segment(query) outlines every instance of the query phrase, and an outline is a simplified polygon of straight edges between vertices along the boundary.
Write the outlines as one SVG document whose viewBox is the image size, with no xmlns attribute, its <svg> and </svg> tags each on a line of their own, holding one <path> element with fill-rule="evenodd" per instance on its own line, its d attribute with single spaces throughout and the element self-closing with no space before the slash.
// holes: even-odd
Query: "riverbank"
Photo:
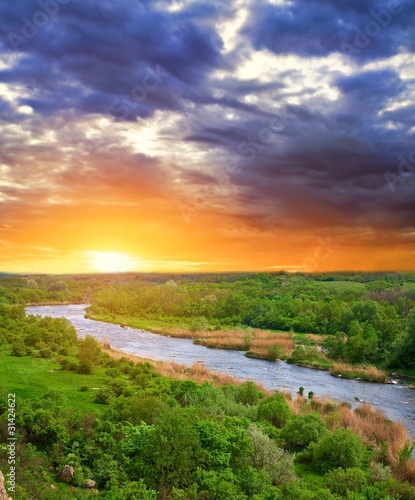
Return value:
<svg viewBox="0 0 415 500">
<path fill-rule="evenodd" d="M 388 373 L 373 366 L 356 366 L 346 363 L 338 363 L 328 359 L 316 341 L 324 336 L 280 332 L 275 332 L 268 330 L 253 329 L 239 330 L 192 330 L 164 322 L 149 321 L 148 319 L 133 318 L 117 315 L 93 314 L 86 314 L 87 318 L 94 320 L 147 331 L 164 336 L 170 337 L 191 339 L 196 344 L 211 348 L 230 350 L 244 351 L 247 357 L 270 361 L 283 360 L 296 365 L 319 370 L 327 371 L 334 376 L 342 378 L 368 381 L 378 383 L 386 383 Z M 306 358 L 295 356 L 298 347 L 304 347 L 303 352 L 307 353 Z"/>
</svg>

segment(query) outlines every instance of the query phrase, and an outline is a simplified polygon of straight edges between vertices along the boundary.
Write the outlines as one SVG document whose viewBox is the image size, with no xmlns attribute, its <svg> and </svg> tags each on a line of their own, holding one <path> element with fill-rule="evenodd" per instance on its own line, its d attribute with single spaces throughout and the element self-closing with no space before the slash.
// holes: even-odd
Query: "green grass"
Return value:
<svg viewBox="0 0 415 500">
<path fill-rule="evenodd" d="M 9 349 L 5 350 L 3 345 L 0 354 L 0 385 L 9 393 L 15 393 L 18 398 L 37 398 L 51 390 L 58 390 L 64 395 L 67 406 L 90 411 L 97 411 L 101 406 L 93 402 L 96 391 L 92 389 L 82 393 L 79 388 L 84 384 L 90 387 L 102 387 L 104 378 L 104 369 L 99 367 L 93 375 L 84 375 L 62 370 L 60 366 L 53 361 L 48 359 L 33 358 L 29 356 L 19 357 L 11 356 Z"/>
<path fill-rule="evenodd" d="M 190 328 L 190 325 L 184 324 L 182 319 L 166 318 L 161 319 L 153 318 L 146 318 L 117 315 L 103 314 L 90 314 L 88 317 L 93 320 L 109 323 L 129 326 L 135 328 L 150 331 L 157 330 L 156 333 L 161 333 L 160 330 L 166 330 L 173 327 L 184 328 Z"/>
<path fill-rule="evenodd" d="M 394 373 L 401 376 L 415 379 L 415 369 L 411 368 L 413 369 L 394 369 L 392 370 L 393 372 Z"/>
<path fill-rule="evenodd" d="M 300 477 L 303 484 L 312 489 L 324 488 L 326 483 L 325 479 L 322 475 L 315 471 L 315 470 L 311 465 L 302 463 L 295 463 L 295 470 L 298 476 Z"/>
</svg>

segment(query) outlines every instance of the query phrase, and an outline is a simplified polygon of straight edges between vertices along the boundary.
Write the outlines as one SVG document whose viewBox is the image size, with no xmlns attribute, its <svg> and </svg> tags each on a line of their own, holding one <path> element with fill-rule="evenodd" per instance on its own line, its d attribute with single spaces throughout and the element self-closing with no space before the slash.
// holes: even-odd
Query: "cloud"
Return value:
<svg viewBox="0 0 415 500">
<path fill-rule="evenodd" d="M 27 37 L 26 18 L 32 23 L 41 6 L 25 0 L 0 4 L 0 212 L 10 227 L 0 229 L 0 238 L 9 241 L 13 231 L 26 231 L 34 238 L 28 222 L 38 229 L 43 226 L 52 234 L 62 219 L 72 236 L 78 217 L 83 236 L 93 248 L 92 234 L 105 242 L 105 220 L 109 220 L 111 238 L 133 238 L 132 226 L 140 225 L 140 237 L 145 238 L 144 224 L 157 224 L 150 237 L 160 246 L 159 234 L 176 224 L 179 233 L 168 233 L 170 240 L 180 236 L 197 255 L 195 262 L 207 261 L 192 235 L 207 244 L 201 217 L 224 255 L 233 244 L 244 245 L 247 263 L 252 236 L 270 246 L 274 234 L 284 242 L 296 237 L 302 246 L 307 236 L 331 234 L 350 245 L 366 234 L 365 245 L 386 244 L 388 240 L 408 248 L 407 230 L 413 226 L 415 175 L 402 175 L 402 158 L 408 161 L 415 148 L 413 121 L 415 6 L 407 0 L 393 7 L 391 2 L 329 0 L 278 2 L 239 0 L 234 2 L 156 1 L 85 2 L 67 1 L 33 37 Z M 389 8 L 390 20 L 365 47 L 346 51 L 340 47 L 345 42 L 355 47 L 356 30 L 365 30 L 368 22 L 386 23 Z M 14 51 L 8 34 L 13 33 L 27 38 Z M 47 237 L 30 243 L 39 248 L 56 247 Z M 183 207 L 192 214 L 189 220 L 182 218 Z M 194 256 L 190 253 L 184 258 L 191 263 Z"/>
<path fill-rule="evenodd" d="M 274 5 L 264 0 L 252 4 L 251 15 L 242 32 L 251 38 L 251 43 L 256 50 L 265 48 L 277 54 L 295 53 L 304 56 L 326 56 L 334 52 L 341 52 L 358 59 L 376 59 L 392 56 L 402 50 L 414 52 L 415 9 L 411 0 L 391 1 L 364 0 L 356 1 L 318 0 L 311 2 L 295 0 Z"/>
</svg>

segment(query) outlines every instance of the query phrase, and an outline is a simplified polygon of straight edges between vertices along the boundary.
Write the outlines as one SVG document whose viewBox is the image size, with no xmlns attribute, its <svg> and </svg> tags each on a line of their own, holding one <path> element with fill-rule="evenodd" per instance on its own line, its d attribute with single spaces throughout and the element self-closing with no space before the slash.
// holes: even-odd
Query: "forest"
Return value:
<svg viewBox="0 0 415 500">
<path fill-rule="evenodd" d="M 404 425 L 390 421 L 379 411 L 364 404 L 353 410 L 348 404 L 337 404 L 308 395 L 266 391 L 253 383 L 222 380 L 207 373 L 205 381 L 196 382 L 191 371 L 174 372 L 169 376 L 163 375 L 160 366 L 126 357 L 116 358 L 92 337 L 77 338 L 75 329 L 67 320 L 27 315 L 23 306 L 4 302 L 0 306 L 0 435 L 0 469 L 5 475 L 8 469 L 6 438 L 8 434 L 8 393 L 16 396 L 15 424 L 17 437 L 16 456 L 17 481 L 12 497 L 17 500 L 102 498 L 114 500 L 151 499 L 223 500 L 336 499 L 415 499 L 415 463 L 411 458 L 412 444 Z"/>
<path fill-rule="evenodd" d="M 342 273 L 330 275 L 292 275 L 285 273 L 274 274 L 207 276 L 200 278 L 169 279 L 163 285 L 141 280 L 105 286 L 94 294 L 91 306 L 88 311 L 95 318 L 128 323 L 128 319 L 135 318 L 141 319 L 135 324 L 145 327 L 161 325 L 168 327 L 177 327 L 195 332 L 229 330 L 244 332 L 241 348 L 249 351 L 249 335 L 252 329 L 268 330 L 276 332 L 291 332 L 295 341 L 295 334 L 317 334 L 325 356 L 320 362 L 335 360 L 354 364 L 361 363 L 389 369 L 407 369 L 409 374 L 415 366 L 415 273 L 358 274 Z M 295 361 L 301 361 L 301 356 L 311 359 L 319 356 L 317 348 L 296 349 L 289 356 Z M 299 336 L 300 344 L 304 347 L 304 337 Z M 276 357 L 284 357 L 282 353 L 276 352 Z"/>
</svg>

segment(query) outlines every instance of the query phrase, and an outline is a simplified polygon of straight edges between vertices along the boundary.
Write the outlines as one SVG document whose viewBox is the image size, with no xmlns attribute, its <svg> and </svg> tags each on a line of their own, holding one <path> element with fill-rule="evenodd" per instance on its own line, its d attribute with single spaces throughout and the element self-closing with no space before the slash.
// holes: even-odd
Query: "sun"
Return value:
<svg viewBox="0 0 415 500">
<path fill-rule="evenodd" d="M 127 254 L 116 252 L 89 251 L 88 254 L 89 259 L 92 266 L 96 271 L 104 273 L 115 273 L 128 272 L 134 270 L 137 266 L 137 259 Z"/>
</svg>

